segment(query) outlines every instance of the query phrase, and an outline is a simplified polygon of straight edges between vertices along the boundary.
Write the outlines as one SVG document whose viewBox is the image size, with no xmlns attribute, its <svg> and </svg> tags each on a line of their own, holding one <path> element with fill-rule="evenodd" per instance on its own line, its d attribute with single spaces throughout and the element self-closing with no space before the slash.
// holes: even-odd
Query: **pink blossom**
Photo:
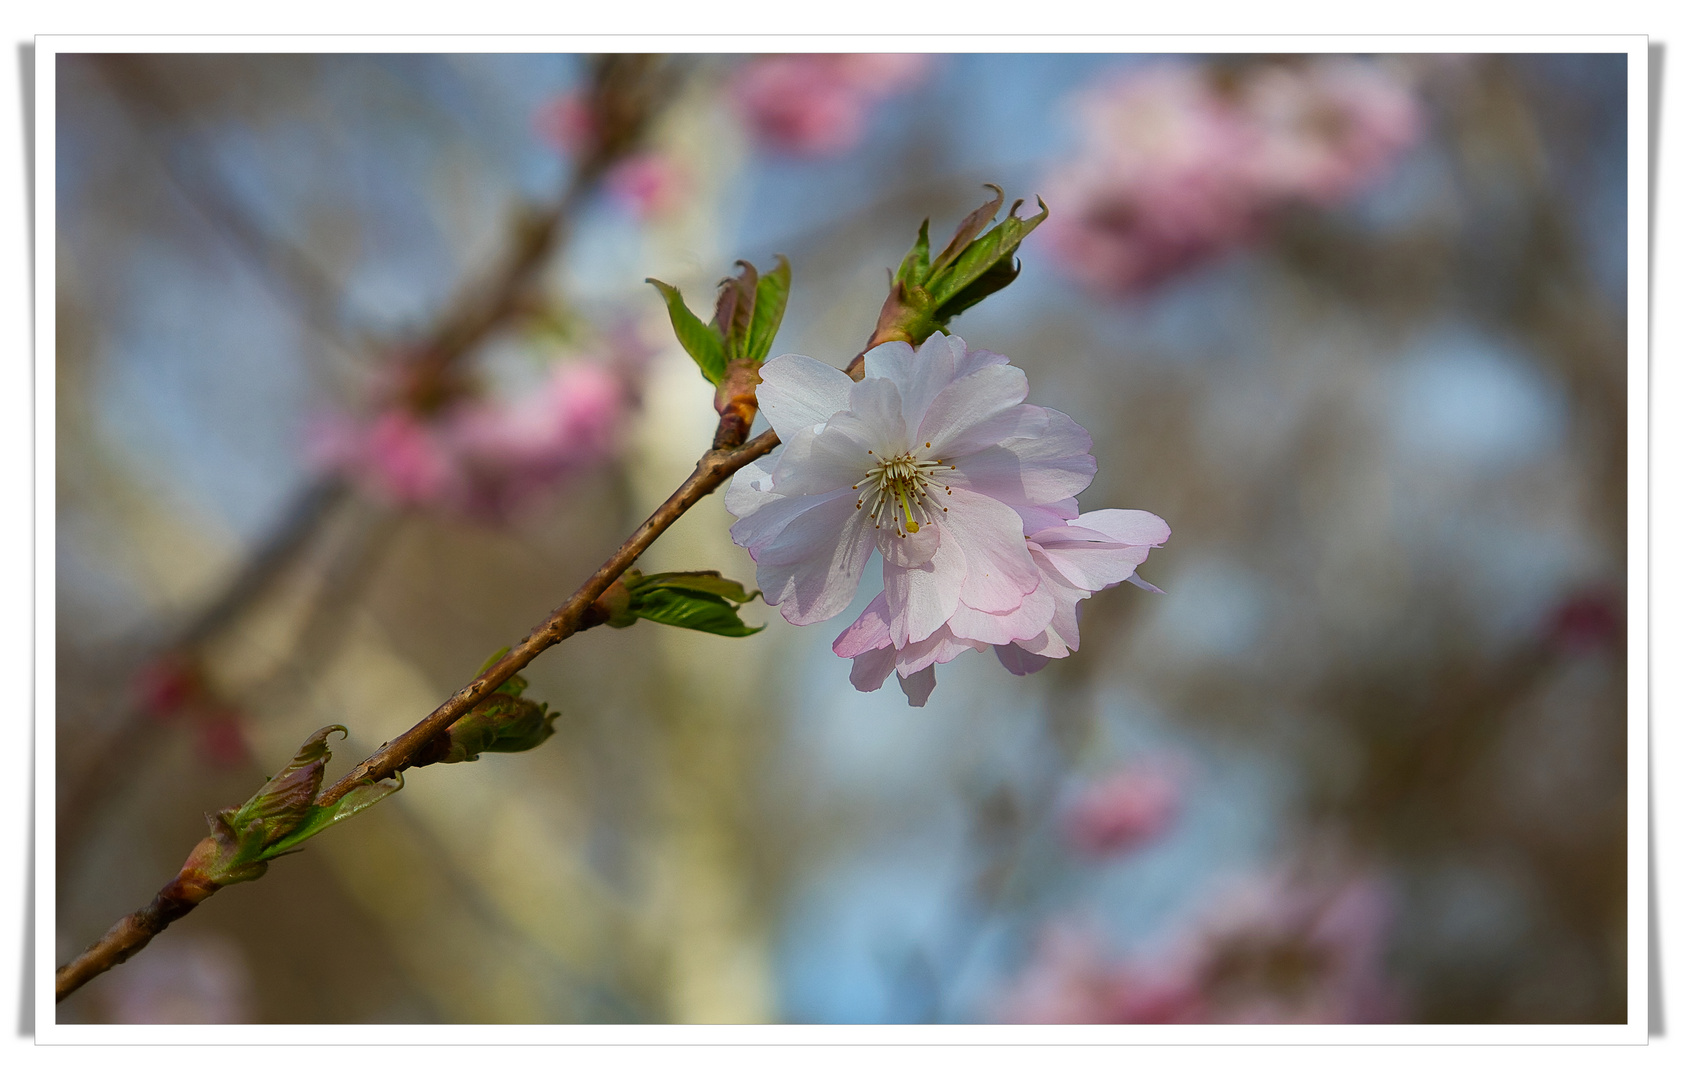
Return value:
<svg viewBox="0 0 1683 1080">
<path fill-rule="evenodd" d="M 666 214 L 680 204 L 689 187 L 687 175 L 670 156 L 657 153 L 647 153 L 632 156 L 616 164 L 604 178 L 604 186 L 610 196 L 639 219 L 648 219 Z"/>
<path fill-rule="evenodd" d="M 537 392 L 522 400 L 471 400 L 457 402 L 433 416 L 420 417 L 404 406 L 390 406 L 361 428 L 344 417 L 318 422 L 312 434 L 312 455 L 319 465 L 351 477 L 377 497 L 399 506 L 436 508 L 491 520 L 504 520 L 568 476 L 612 457 L 632 403 L 629 387 L 631 373 L 595 361 L 559 366 Z"/>
<path fill-rule="evenodd" d="M 1299 867 L 1279 869 L 1234 886 L 1156 956 L 1116 961 L 1104 957 L 1101 943 L 1056 929 L 1045 936 L 1025 972 L 1004 997 L 998 1012 L 1009 1023 L 1384 1023 L 1401 1018 L 1401 998 L 1384 972 L 1383 953 L 1391 916 L 1387 892 L 1377 878 L 1363 874 L 1306 873 Z"/>
<path fill-rule="evenodd" d="M 1083 94 L 1075 104 L 1084 140 L 1079 154 L 1044 183 L 1048 203 L 1057 209 L 1040 234 L 1071 275 L 1103 294 L 1124 295 L 1146 289 L 1180 272 L 1256 239 L 1277 211 L 1293 203 L 1328 205 L 1348 197 L 1379 177 L 1401 151 L 1419 136 L 1420 110 L 1408 86 L 1385 67 L 1342 58 L 1315 58 L 1296 65 L 1256 64 L 1220 83 L 1196 65 L 1160 64 L 1114 78 Z"/>
<path fill-rule="evenodd" d="M 599 125 L 594 112 L 580 94 L 571 92 L 554 99 L 540 108 L 533 118 L 533 124 L 538 133 L 558 149 L 569 154 L 582 154 L 589 151 L 597 139 Z"/>
<path fill-rule="evenodd" d="M 458 505 L 481 517 L 504 518 L 567 475 L 609 457 L 615 449 L 628 405 L 622 380 L 613 373 L 598 365 L 571 365 L 558 369 L 538 393 L 520 402 L 471 402 L 452 417 L 447 431 L 465 482 L 457 498 Z"/>
<path fill-rule="evenodd" d="M 860 383 L 814 359 L 789 355 L 764 364 L 758 402 L 783 442 L 779 449 L 737 473 L 727 494 L 726 507 L 738 517 L 731 536 L 755 558 L 758 584 L 789 621 L 801 626 L 833 617 L 849 605 L 872 550 L 883 554 L 883 632 L 898 649 L 927 641 L 963 608 L 1008 621 L 1025 617 L 1025 605 L 1034 605 L 1040 629 L 1052 615 L 1051 604 L 1029 598 L 1042 589 L 1042 576 L 1028 545 L 1016 503 L 1059 502 L 1088 486 L 1095 469 L 1087 433 L 1065 415 L 1025 403 L 1027 378 L 1003 356 L 968 348 L 961 339 L 936 333 L 916 351 L 899 341 L 869 351 Z"/>
<path fill-rule="evenodd" d="M 1053 658 L 1062 658 L 1079 648 L 1078 604 L 1095 592 L 1126 580 L 1150 591 L 1159 591 L 1138 577 L 1136 570 L 1153 548 L 1167 541 L 1171 530 L 1161 518 L 1139 510 L 1103 510 L 1077 516 L 1075 499 L 1045 507 L 1013 507 L 1023 522 L 1024 538 L 1041 580 L 1018 609 L 997 614 L 961 602 L 947 621 L 921 642 L 897 643 L 889 631 L 886 593 L 878 596 L 832 646 L 838 656 L 855 659 L 850 681 L 862 692 L 878 689 L 892 670 L 913 707 L 925 705 L 936 683 L 934 665 L 948 662 L 970 649 L 981 651 L 991 645 L 1005 668 L 1017 675 L 1033 674 Z M 1001 446 L 1008 455 L 1018 452 L 1014 445 Z"/>
<path fill-rule="evenodd" d="M 854 148 L 862 139 L 870 112 L 880 102 L 918 83 L 928 71 L 930 57 L 913 54 L 811 54 L 757 56 L 742 64 L 731 81 L 730 98 L 756 139 L 773 149 L 788 154 L 813 157 L 833 155 Z"/>
<path fill-rule="evenodd" d="M 1159 762 L 1132 766 L 1113 773 L 1085 789 L 1068 808 L 1062 822 L 1066 838 L 1079 852 L 1096 857 L 1119 854 L 1139 848 L 1163 834 L 1179 814 L 1181 799 L 1181 771 Z"/>
<path fill-rule="evenodd" d="M 1399 152 L 1418 140 L 1422 125 L 1420 109 L 1408 87 L 1383 67 L 1346 58 L 1318 58 L 1295 70 L 1276 66 L 1263 68 L 1243 84 L 1241 108 L 1260 132 L 1260 147 L 1250 170 L 1265 193 L 1271 187 L 1279 198 L 1329 206 L 1354 194 L 1381 176 Z"/>
</svg>

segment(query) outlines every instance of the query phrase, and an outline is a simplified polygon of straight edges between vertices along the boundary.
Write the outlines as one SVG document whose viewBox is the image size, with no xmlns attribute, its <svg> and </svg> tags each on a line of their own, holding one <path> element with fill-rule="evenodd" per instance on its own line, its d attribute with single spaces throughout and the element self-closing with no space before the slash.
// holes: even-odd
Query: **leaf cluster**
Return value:
<svg viewBox="0 0 1683 1080">
<path fill-rule="evenodd" d="M 713 317 L 706 325 L 686 306 L 679 289 L 653 278 L 645 279 L 662 293 L 676 337 L 710 383 L 720 385 L 732 363 L 745 363 L 754 371 L 767 357 L 786 308 L 791 279 L 790 265 L 782 255 L 777 255 L 774 270 L 762 275 L 747 261 L 738 261 L 739 275 L 721 280 Z"/>
<path fill-rule="evenodd" d="M 988 230 L 1004 201 L 1003 189 L 989 183 L 995 196 L 965 218 L 945 248 L 931 258 L 927 219 L 921 224 L 916 242 L 903 259 L 892 280 L 890 294 L 879 317 L 877 339 L 920 342 L 936 331 L 945 331 L 949 320 L 1015 281 L 1022 267 L 1014 256 L 1023 239 L 1050 214 L 1043 200 L 1037 199 L 1041 212 L 1030 219 L 1016 216 L 1024 200 L 1016 200 L 1003 220 Z"/>
</svg>

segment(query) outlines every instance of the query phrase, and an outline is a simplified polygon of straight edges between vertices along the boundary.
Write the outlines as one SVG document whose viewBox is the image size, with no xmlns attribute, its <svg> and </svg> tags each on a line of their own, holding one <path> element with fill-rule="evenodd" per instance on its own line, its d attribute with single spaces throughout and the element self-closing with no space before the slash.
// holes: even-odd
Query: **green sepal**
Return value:
<svg viewBox="0 0 1683 1080">
<path fill-rule="evenodd" d="M 182 871 L 217 887 L 255 879 L 267 871 L 267 861 L 295 849 L 308 838 L 372 805 L 403 786 L 400 778 L 360 785 L 330 806 L 318 806 L 313 802 L 322 785 L 324 768 L 331 755 L 326 743 L 331 733 L 348 734 L 342 725 L 331 725 L 314 732 L 283 771 L 268 781 L 246 803 L 205 814 L 211 835 L 197 846 Z"/>
<path fill-rule="evenodd" d="M 915 284 L 927 280 L 930 262 L 928 233 L 929 219 L 925 218 L 921 224 L 916 242 L 903 259 L 901 264 L 893 279 L 893 284 Z"/>
<path fill-rule="evenodd" d="M 1015 215 L 1023 200 L 1018 200 L 1004 220 L 980 238 L 969 242 L 947 269 L 932 275 L 928 288 L 936 310 L 936 319 L 943 324 L 959 313 L 1010 284 L 1021 270 L 1013 257 L 1022 240 L 1050 214 L 1043 201 L 1039 202 L 1041 213 L 1026 220 Z"/>
<path fill-rule="evenodd" d="M 758 276 L 750 325 L 744 355 L 758 363 L 765 362 L 783 318 L 791 285 L 791 268 L 786 258 L 779 253 L 774 270 Z"/>
<path fill-rule="evenodd" d="M 657 288 L 664 298 L 669 316 L 678 341 L 697 364 L 705 378 L 716 386 L 724 376 L 727 359 L 721 337 L 687 308 L 678 288 L 648 277 L 647 282 Z"/>
<path fill-rule="evenodd" d="M 330 806 L 313 806 L 290 835 L 264 849 L 260 857 L 265 860 L 289 853 L 311 837 L 331 826 L 339 823 L 370 807 L 403 787 L 403 780 L 400 774 L 378 782 L 360 784 Z"/>
<path fill-rule="evenodd" d="M 995 193 L 995 197 L 967 216 L 960 224 L 948 244 L 930 265 L 926 280 L 939 273 L 966 252 L 969 246 L 995 216 L 1004 202 L 1004 191 L 995 184 L 983 184 Z"/>
</svg>

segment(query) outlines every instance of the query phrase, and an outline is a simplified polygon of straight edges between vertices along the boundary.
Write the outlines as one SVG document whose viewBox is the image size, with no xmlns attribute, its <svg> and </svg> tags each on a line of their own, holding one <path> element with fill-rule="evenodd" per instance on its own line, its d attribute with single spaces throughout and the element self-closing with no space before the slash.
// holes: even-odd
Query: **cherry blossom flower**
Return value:
<svg viewBox="0 0 1683 1080">
<path fill-rule="evenodd" d="M 1326 57 L 1290 64 L 1257 64 L 1216 76 L 1206 68 L 1184 63 L 1157 64 L 1108 81 L 1084 93 L 1075 103 L 1084 141 L 1078 154 L 1041 185 L 1050 203 L 1060 209 L 1043 231 L 1045 241 L 1072 276 L 1101 293 L 1121 296 L 1145 290 L 1178 273 L 1259 238 L 1270 219 L 1292 203 L 1326 206 L 1346 199 L 1377 179 L 1419 134 L 1423 123 L 1411 87 L 1389 68 L 1348 58 Z"/>
<path fill-rule="evenodd" d="M 1161 519 L 1140 511 L 1101 511 L 1079 517 L 1074 496 L 1088 485 L 1096 469 L 1087 432 L 1064 414 L 1025 403 L 1027 378 L 1003 356 L 967 347 L 962 339 L 936 333 L 917 350 L 895 341 L 869 351 L 862 382 L 811 358 L 783 355 L 762 366 L 759 402 L 784 446 L 735 474 L 725 502 L 738 519 L 731 536 L 756 559 L 759 588 L 792 624 L 805 625 L 836 616 L 850 604 L 873 549 L 882 555 L 883 591 L 835 644 L 839 655 L 855 658 L 853 684 L 875 690 L 893 669 L 913 704 L 923 704 L 934 684 L 933 666 L 969 650 L 1000 646 L 1006 667 L 1025 672 L 1078 646 L 1074 605 L 1094 591 L 1131 576 L 1150 548 L 1169 536 Z"/>
<path fill-rule="evenodd" d="M 757 140 L 776 151 L 797 156 L 822 157 L 844 152 L 860 143 L 872 108 L 882 101 L 909 88 L 924 77 L 931 58 L 914 54 L 816 54 L 812 55 L 768 55 L 751 58 L 736 72 L 730 87 L 730 99 Z"/>
</svg>

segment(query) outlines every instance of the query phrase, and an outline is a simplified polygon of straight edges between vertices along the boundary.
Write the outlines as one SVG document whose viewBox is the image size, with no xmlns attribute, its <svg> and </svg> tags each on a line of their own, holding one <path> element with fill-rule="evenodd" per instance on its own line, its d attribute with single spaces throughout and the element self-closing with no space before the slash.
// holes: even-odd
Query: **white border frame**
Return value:
<svg viewBox="0 0 1683 1080">
<path fill-rule="evenodd" d="M 1649 714 L 1649 56 L 1646 36 L 1300 35 L 1116 36 L 647 35 L 562 36 L 100 36 L 38 36 L 35 53 L 35 317 L 36 519 L 35 1026 L 37 1043 L 50 1044 L 152 1045 L 277 1043 L 427 1045 L 486 1044 L 607 1046 L 782 1045 L 1391 1045 L 1640 1044 L 1649 1041 Z M 1016 1026 L 1012 1025 L 435 1025 L 187 1025 L 163 1027 L 59 1024 L 51 979 L 57 963 L 55 806 L 56 628 L 56 377 L 56 60 L 59 52 L 310 53 L 667 51 L 692 53 L 814 51 L 1205 53 L 1229 52 L 1358 53 L 1622 53 L 1627 57 L 1628 145 L 1628 596 L 1627 1021 L 1621 1025 Z"/>
</svg>

